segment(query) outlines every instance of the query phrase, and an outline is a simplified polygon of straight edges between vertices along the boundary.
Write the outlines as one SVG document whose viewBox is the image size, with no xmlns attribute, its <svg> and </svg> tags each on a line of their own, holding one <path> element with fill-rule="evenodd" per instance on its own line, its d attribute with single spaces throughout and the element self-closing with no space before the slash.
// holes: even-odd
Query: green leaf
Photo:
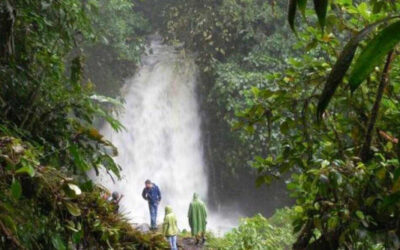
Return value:
<svg viewBox="0 0 400 250">
<path fill-rule="evenodd" d="M 102 155 L 100 158 L 102 164 L 105 169 L 109 170 L 117 176 L 119 180 L 121 177 L 120 173 L 121 167 L 117 164 L 116 164 L 112 157 L 111 157 L 108 155 Z"/>
<path fill-rule="evenodd" d="M 295 206 L 294 209 L 295 212 L 300 214 L 304 212 L 304 211 L 303 207 L 299 206 Z"/>
<path fill-rule="evenodd" d="M 397 11 L 396 0 L 389 0 L 389 1 L 391 5 L 393 10 L 396 11 Z"/>
<path fill-rule="evenodd" d="M 296 15 L 297 4 L 297 0 L 289 0 L 288 13 L 288 21 L 291 28 L 295 33 L 295 28 L 294 24 Z"/>
<path fill-rule="evenodd" d="M 22 187 L 19 181 L 18 180 L 14 180 L 11 185 L 11 190 L 12 194 L 15 199 L 19 199 L 21 197 L 22 191 Z"/>
<path fill-rule="evenodd" d="M 317 116 L 319 120 L 322 116 L 337 88 L 340 84 L 349 68 L 353 59 L 357 48 L 360 42 L 378 25 L 389 20 L 397 17 L 389 17 L 369 25 L 355 35 L 346 45 L 341 53 L 332 70 L 328 77 L 328 78 L 321 95 L 319 99 L 317 110 Z"/>
<path fill-rule="evenodd" d="M 254 96 L 254 97 L 258 97 L 260 92 L 260 89 L 256 87 L 252 86 L 254 87 L 251 87 L 251 90 Z"/>
<path fill-rule="evenodd" d="M 95 94 L 90 96 L 90 99 L 94 100 L 98 102 L 107 104 L 111 104 L 117 107 L 123 107 L 123 103 L 122 102 L 118 100 L 113 98 L 100 95 Z"/>
<path fill-rule="evenodd" d="M 314 0 L 314 5 L 315 11 L 318 17 L 319 23 L 322 29 L 323 31 L 325 26 L 326 21 L 326 17 L 328 6 L 328 0 Z"/>
<path fill-rule="evenodd" d="M 386 174 L 386 169 L 385 167 L 381 167 L 376 173 L 376 177 L 377 176 L 379 180 L 383 180 L 385 178 Z"/>
<path fill-rule="evenodd" d="M 280 126 L 280 132 L 285 135 L 288 133 L 289 129 L 289 123 L 287 120 L 283 122 Z"/>
<path fill-rule="evenodd" d="M 397 193 L 394 193 L 384 198 L 382 206 L 382 209 L 386 209 L 391 206 L 393 206 L 393 205 L 398 203 L 400 200 L 400 192 L 395 192 Z"/>
<path fill-rule="evenodd" d="M 376 199 L 376 197 L 375 196 L 371 196 L 369 197 L 365 200 L 365 204 L 368 206 L 371 206 L 374 202 Z"/>
<path fill-rule="evenodd" d="M 58 235 L 53 236 L 52 239 L 52 243 L 55 249 L 60 250 L 65 250 L 67 249 L 63 241 L 60 236 L 60 235 L 56 234 Z"/>
<path fill-rule="evenodd" d="M 379 13 L 381 11 L 385 4 L 384 2 L 375 2 L 373 6 L 373 9 L 372 13 L 375 14 Z"/>
<path fill-rule="evenodd" d="M 15 225 L 13 218 L 8 215 L 4 214 L 0 214 L 0 221 L 9 229 L 14 233 L 17 233 L 17 229 L 16 224 Z"/>
<path fill-rule="evenodd" d="M 258 176 L 256 179 L 256 187 L 260 187 L 264 184 L 268 184 L 271 183 L 272 179 L 272 177 L 270 176 Z"/>
<path fill-rule="evenodd" d="M 394 181 L 392 188 L 392 192 L 395 193 L 400 191 L 400 180 L 398 177 L 398 179 Z"/>
<path fill-rule="evenodd" d="M 102 142 L 103 138 L 103 134 L 102 136 L 99 131 L 97 129 L 93 128 L 90 128 L 85 131 L 89 138 L 90 138 L 94 140 L 98 140 L 96 141 Z"/>
<path fill-rule="evenodd" d="M 17 170 L 16 169 L 16 174 L 27 174 L 31 177 L 34 177 L 35 173 L 35 171 L 33 167 L 28 164 L 25 165 Z"/>
<path fill-rule="evenodd" d="M 66 202 L 65 205 L 68 210 L 70 214 L 76 217 L 81 215 L 81 211 L 79 207 L 74 203 L 68 202 Z"/>
<path fill-rule="evenodd" d="M 363 220 L 365 217 L 362 211 L 358 210 L 357 212 L 356 210 L 356 214 L 359 219 Z"/>
<path fill-rule="evenodd" d="M 368 8 L 368 4 L 364 2 L 362 3 L 360 3 L 357 7 L 357 9 L 362 17 L 367 20 L 369 19 L 370 15 L 369 9 Z"/>
<path fill-rule="evenodd" d="M 287 185 L 287 189 L 290 190 L 295 190 L 297 188 L 297 184 L 292 182 L 288 184 Z"/>
<path fill-rule="evenodd" d="M 232 126 L 231 130 L 234 131 L 235 131 L 242 128 L 244 126 L 243 122 L 239 121 L 237 122 L 235 122 Z"/>
<path fill-rule="evenodd" d="M 76 145 L 71 145 L 69 149 L 71 154 L 72 154 L 74 162 L 79 169 L 83 171 L 88 171 L 90 168 L 87 163 L 83 158 L 79 149 Z"/>
<path fill-rule="evenodd" d="M 81 240 L 83 237 L 83 231 L 81 230 L 77 232 L 74 232 L 72 235 L 72 239 L 75 244 L 78 244 Z"/>
<path fill-rule="evenodd" d="M 391 50 L 400 42 L 400 21 L 399 21 L 392 24 L 385 28 L 367 44 L 366 48 L 362 52 L 355 63 L 353 70 L 349 79 L 350 87 L 352 91 L 358 88 L 359 86 L 368 76 L 373 71 L 376 66 L 380 64 L 385 56 Z"/>
<path fill-rule="evenodd" d="M 74 190 L 75 195 L 80 195 L 82 192 L 80 188 L 76 185 L 71 183 L 68 183 L 69 190 L 70 188 L 73 192 Z"/>
<path fill-rule="evenodd" d="M 400 167 L 397 167 L 394 172 L 394 175 L 393 180 L 396 181 L 399 179 L 400 175 Z"/>
<path fill-rule="evenodd" d="M 339 223 L 339 218 L 336 216 L 333 215 L 329 217 L 328 221 L 327 225 L 328 223 L 328 231 L 334 231 L 337 227 Z"/>
</svg>

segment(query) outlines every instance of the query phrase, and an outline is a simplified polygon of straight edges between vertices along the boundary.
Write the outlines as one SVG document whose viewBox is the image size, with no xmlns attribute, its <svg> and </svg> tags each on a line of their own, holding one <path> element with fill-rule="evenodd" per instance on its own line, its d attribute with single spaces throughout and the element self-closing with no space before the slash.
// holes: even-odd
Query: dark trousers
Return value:
<svg viewBox="0 0 400 250">
<path fill-rule="evenodd" d="M 149 208 L 151 220 L 151 228 L 153 228 L 153 229 L 157 227 L 157 216 L 158 204 L 155 203 L 155 204 L 149 202 Z"/>
</svg>

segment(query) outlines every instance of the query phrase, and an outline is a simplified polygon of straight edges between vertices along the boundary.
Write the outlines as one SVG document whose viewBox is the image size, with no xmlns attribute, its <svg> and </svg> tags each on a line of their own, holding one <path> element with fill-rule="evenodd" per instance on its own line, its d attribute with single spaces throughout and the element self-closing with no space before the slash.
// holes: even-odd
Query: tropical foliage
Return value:
<svg viewBox="0 0 400 250">
<path fill-rule="evenodd" d="M 133 229 L 128 221 L 121 215 L 114 214 L 112 205 L 103 199 L 104 190 L 91 183 L 86 174 L 91 170 L 98 171 L 101 167 L 119 177 L 120 169 L 111 157 L 117 154 L 116 148 L 101 135 L 94 126 L 101 121 L 109 123 L 117 132 L 124 128 L 112 115 L 111 111 L 122 106 L 119 101 L 95 93 L 95 83 L 84 77 L 85 63 L 84 47 L 94 47 L 105 42 L 107 36 L 99 37 L 104 31 L 105 25 L 96 12 L 100 10 L 110 23 L 111 16 L 121 15 L 114 30 L 120 33 L 108 35 L 113 37 L 106 44 L 122 58 L 137 62 L 144 40 L 139 36 L 131 43 L 126 38 L 126 33 L 133 32 L 130 28 L 133 24 L 140 26 L 146 24 L 134 22 L 136 16 L 128 16 L 133 6 L 129 1 L 80 1 L 76 0 L 58 1 L 19 1 L 7 0 L 0 3 L 0 153 L 0 249 L 23 249 L 118 248 L 164 248 L 164 241 L 160 236 L 144 235 Z M 138 46 L 136 50 L 131 49 L 134 43 Z"/>
<path fill-rule="evenodd" d="M 275 214 L 270 218 L 267 219 L 259 214 L 251 218 L 243 218 L 239 226 L 228 233 L 222 238 L 216 238 L 209 234 L 207 247 L 218 250 L 227 249 L 241 250 L 250 249 L 269 249 L 267 250 L 289 249 L 295 240 L 295 235 L 293 235 L 291 223 L 291 216 L 293 215 L 293 211 L 287 208 L 277 210 Z"/>
<path fill-rule="evenodd" d="M 230 193 L 248 199 L 243 186 L 257 174 L 256 184 L 269 184 L 276 180 L 286 181 L 288 189 L 296 203 L 293 209 L 280 211 L 270 220 L 260 216 L 243 220 L 240 226 L 221 239 L 212 238 L 208 245 L 218 249 L 265 249 L 266 245 L 272 249 L 286 248 L 292 244 L 294 249 L 366 249 L 398 249 L 400 245 L 400 169 L 399 116 L 400 64 L 398 44 L 400 40 L 400 2 L 396 0 L 319 0 L 262 1 L 256 0 L 168 0 L 138 1 L 120 0 L 54 1 L 5 0 L 0 3 L 0 214 L 0 248 L 51 248 L 62 249 L 74 247 L 117 248 L 137 247 L 150 248 L 164 247 L 164 241 L 157 236 L 141 234 L 132 229 L 123 217 L 109 212 L 114 209 L 100 197 L 105 190 L 92 184 L 87 176 L 88 171 L 103 168 L 119 177 L 120 168 L 112 159 L 118 150 L 96 130 L 96 124 L 107 122 L 117 131 L 124 128 L 112 115 L 121 105 L 121 101 L 100 95 L 104 93 L 117 96 L 124 77 L 133 73 L 144 50 L 146 33 L 158 30 L 168 42 L 196 54 L 201 73 L 201 104 L 208 116 L 205 124 L 210 166 L 211 200 L 224 200 L 214 193 Z M 257 197 L 259 204 L 268 204 L 264 188 Z M 150 28 L 149 21 L 157 25 Z"/>
<path fill-rule="evenodd" d="M 84 79 L 94 82 L 96 86 L 96 92 L 106 95 L 116 97 L 120 96 L 120 90 L 126 79 L 134 74 L 141 57 L 144 52 L 146 39 L 144 38 L 151 30 L 149 22 L 140 12 L 134 11 L 135 4 L 128 0 L 115 0 L 111 1 L 99 0 L 87 1 L 86 10 L 90 17 L 93 32 L 89 35 L 88 39 L 83 40 L 80 45 L 80 49 L 74 51 L 73 55 L 79 54 L 83 56 L 85 64 L 83 71 Z"/>
<path fill-rule="evenodd" d="M 108 191 L 94 185 L 89 181 L 83 183 L 76 179 L 69 177 L 51 165 L 42 165 L 39 160 L 44 153 L 36 150 L 32 146 L 15 137 L 7 136 L 2 132 L 0 139 L 0 187 L 2 191 L 0 195 L 0 227 L 1 235 L 0 248 L 5 249 L 84 249 L 89 248 L 103 249 L 107 248 L 124 249 L 143 249 L 165 248 L 164 242 L 161 235 L 143 234 L 133 229 L 128 221 L 122 215 L 114 213 L 115 207 L 102 197 Z"/>
<path fill-rule="evenodd" d="M 199 57 L 206 79 L 211 82 L 209 103 L 215 104 L 210 109 L 219 117 L 229 123 L 234 131 L 242 128 L 246 133 L 224 135 L 219 128 L 214 136 L 225 136 L 234 145 L 238 144 L 238 136 L 243 143 L 236 147 L 221 145 L 222 159 L 217 165 L 243 165 L 242 158 L 253 159 L 251 164 L 259 175 L 256 183 L 261 184 L 293 174 L 288 185 L 289 191 L 296 200 L 294 229 L 298 236 L 293 248 L 299 249 L 312 248 L 321 249 L 352 248 L 361 249 L 372 246 L 398 249 L 399 182 L 398 165 L 399 151 L 398 116 L 399 64 L 397 46 L 399 39 L 398 1 L 357 1 L 347 0 L 325 1 L 309 1 L 291 0 L 288 5 L 287 22 L 293 31 L 290 38 L 285 37 L 284 24 L 275 29 L 261 21 L 262 27 L 269 27 L 268 31 L 278 30 L 268 37 L 262 36 L 263 32 L 253 32 L 254 22 L 247 18 L 248 11 L 259 10 L 261 15 L 275 13 L 278 18 L 285 5 L 279 1 L 203 1 L 178 3 L 171 7 L 167 26 L 171 32 L 165 36 L 183 42 L 185 46 L 200 52 Z M 248 15 L 255 18 L 261 16 L 255 11 Z M 222 43 L 225 37 L 224 26 L 227 32 L 228 41 Z M 228 176 L 225 172 L 221 172 L 222 180 Z M 279 25 L 279 18 L 270 23 Z"/>
<path fill-rule="evenodd" d="M 298 57 L 290 60 L 290 67 L 283 73 L 271 76 L 272 86 L 267 88 L 252 88 L 254 103 L 238 116 L 241 120 L 238 126 L 258 126 L 265 122 L 278 131 L 277 144 L 282 147 L 266 158 L 257 158 L 257 167 L 262 174 L 260 178 L 268 182 L 274 172 L 297 171 L 288 187 L 297 200 L 295 230 L 300 234 L 293 248 L 302 249 L 308 247 L 330 249 L 335 249 L 339 247 L 364 249 L 376 241 L 388 248 L 398 248 L 398 238 L 397 215 L 399 211 L 397 196 L 398 174 L 397 133 L 393 126 L 398 120 L 397 113 L 396 98 L 397 81 L 388 81 L 392 78 L 397 79 L 398 62 L 393 51 L 397 42 L 396 3 L 376 1 L 357 3 L 349 1 L 337 1 L 328 5 L 314 4 L 318 19 L 321 29 L 309 26 L 298 32 L 299 44 L 311 50 L 302 57 Z M 292 5 L 289 9 L 289 21 L 294 30 L 294 4 L 303 9 L 300 1 L 291 1 Z M 332 10 L 326 16 L 327 6 Z M 271 112 L 273 118 L 266 119 Z M 350 74 L 345 74 L 350 67 Z"/>
</svg>

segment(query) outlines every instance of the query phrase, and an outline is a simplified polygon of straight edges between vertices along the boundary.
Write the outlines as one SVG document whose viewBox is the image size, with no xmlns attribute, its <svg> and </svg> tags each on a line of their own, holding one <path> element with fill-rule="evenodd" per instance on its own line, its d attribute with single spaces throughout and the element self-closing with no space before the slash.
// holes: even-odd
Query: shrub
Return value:
<svg viewBox="0 0 400 250">
<path fill-rule="evenodd" d="M 208 247 L 211 249 L 233 249 L 231 250 L 268 249 L 274 250 L 281 249 L 290 249 L 295 240 L 295 237 L 291 223 L 291 219 L 293 212 L 289 207 L 275 211 L 277 212 L 270 218 L 266 218 L 259 214 L 251 218 L 244 218 L 238 227 L 229 232 L 222 238 L 216 238 L 209 234 Z"/>
</svg>

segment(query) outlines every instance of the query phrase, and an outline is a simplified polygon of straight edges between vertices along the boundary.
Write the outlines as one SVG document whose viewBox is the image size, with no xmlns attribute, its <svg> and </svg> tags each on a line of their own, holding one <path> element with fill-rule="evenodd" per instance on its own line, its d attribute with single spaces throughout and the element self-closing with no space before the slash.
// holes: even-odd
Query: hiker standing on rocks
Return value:
<svg viewBox="0 0 400 250">
<path fill-rule="evenodd" d="M 205 205 L 199 198 L 197 193 L 194 193 L 192 202 L 190 203 L 189 210 L 188 214 L 189 224 L 191 228 L 191 232 L 192 236 L 196 238 L 196 244 L 200 244 L 200 239 L 202 244 L 205 242 L 205 236 L 207 220 L 207 210 Z"/>
<path fill-rule="evenodd" d="M 117 192 L 115 190 L 112 194 L 107 200 L 113 204 L 114 204 L 115 207 L 114 212 L 117 213 L 118 213 L 120 205 L 119 204 L 121 200 L 123 197 L 123 195 L 121 195 Z"/>
<path fill-rule="evenodd" d="M 157 227 L 157 214 L 158 206 L 161 200 L 161 193 L 157 185 L 153 183 L 149 180 L 145 180 L 145 188 L 143 189 L 142 196 L 144 199 L 148 201 L 151 220 L 151 229 L 156 231 Z"/>
<path fill-rule="evenodd" d="M 120 205 L 119 207 L 119 204 L 120 202 L 123 197 L 122 193 L 121 196 L 118 192 L 114 191 L 111 195 L 107 192 L 101 197 L 105 200 L 110 203 L 114 205 L 114 212 L 117 213 L 118 213 Z"/>
<path fill-rule="evenodd" d="M 171 206 L 166 206 L 165 209 L 165 215 L 163 225 L 163 233 L 168 240 L 169 244 L 170 244 L 171 250 L 178 250 L 177 245 L 177 236 L 178 232 L 177 221 L 176 217 L 172 210 Z"/>
</svg>

